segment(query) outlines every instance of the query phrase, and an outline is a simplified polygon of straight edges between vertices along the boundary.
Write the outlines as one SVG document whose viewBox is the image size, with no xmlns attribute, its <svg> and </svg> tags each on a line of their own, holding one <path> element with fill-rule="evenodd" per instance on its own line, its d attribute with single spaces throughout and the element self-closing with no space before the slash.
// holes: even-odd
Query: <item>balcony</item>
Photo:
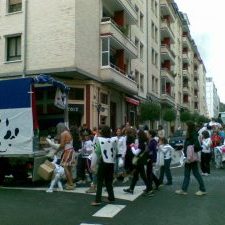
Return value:
<svg viewBox="0 0 225 225">
<path fill-rule="evenodd" d="M 174 22 L 175 20 L 175 13 L 171 5 L 172 4 L 168 2 L 171 2 L 167 0 L 161 0 L 160 3 L 160 10 L 161 16 L 169 16 L 171 20 L 171 22 Z"/>
<path fill-rule="evenodd" d="M 186 77 L 189 81 L 190 79 L 190 74 L 188 69 L 183 69 L 183 75 L 182 73 L 183 77 Z"/>
<path fill-rule="evenodd" d="M 138 16 L 135 9 L 130 0 L 104 0 L 103 3 L 104 7 L 110 9 L 110 11 L 114 12 L 119 11 L 124 11 L 125 20 L 127 24 L 137 24 L 138 18 Z"/>
<path fill-rule="evenodd" d="M 183 101 L 183 105 L 182 106 L 187 109 L 190 110 L 190 102 L 188 101 Z"/>
<path fill-rule="evenodd" d="M 195 65 L 199 65 L 200 63 L 199 59 L 196 57 L 194 57 L 194 61 L 193 59 Z"/>
<path fill-rule="evenodd" d="M 175 95 L 173 94 L 168 93 L 164 92 L 166 93 L 161 93 L 161 102 L 165 104 L 167 104 L 171 106 L 174 106 L 175 104 Z"/>
<path fill-rule="evenodd" d="M 183 85 L 183 93 L 187 94 L 185 95 L 190 95 L 190 89 L 188 85 Z"/>
<path fill-rule="evenodd" d="M 125 31 L 124 34 L 110 17 L 105 18 L 105 16 L 102 20 L 100 28 L 100 34 L 102 37 L 109 36 L 110 38 L 111 45 L 116 49 L 123 49 L 125 50 L 125 54 L 129 55 L 129 58 L 134 58 L 134 59 L 138 57 L 138 50 L 134 43 L 125 35 Z"/>
<path fill-rule="evenodd" d="M 183 43 L 183 47 L 189 47 L 187 48 L 191 49 L 191 46 L 190 41 L 187 35 L 184 35 L 182 39 Z"/>
<path fill-rule="evenodd" d="M 166 60 L 170 60 L 171 64 L 174 65 L 175 63 L 175 55 L 168 45 L 161 45 L 161 53 L 160 51 L 161 57 L 161 62 L 164 62 Z"/>
<path fill-rule="evenodd" d="M 165 19 L 161 21 L 160 31 L 161 39 L 162 41 L 165 38 L 169 37 L 171 41 L 171 45 L 172 44 L 175 42 L 175 38 L 172 30 L 170 26 L 170 23 Z"/>
<path fill-rule="evenodd" d="M 164 79 L 169 80 L 169 81 L 173 86 L 175 82 L 175 76 L 173 72 L 166 68 L 161 68 L 161 78 L 166 78 Z"/>
<path fill-rule="evenodd" d="M 182 57 L 183 63 L 191 64 L 190 63 L 190 58 L 188 52 L 184 52 L 182 53 Z"/>
<path fill-rule="evenodd" d="M 199 79 L 198 72 L 196 71 L 194 71 L 194 80 L 198 80 Z"/>
<path fill-rule="evenodd" d="M 198 90 L 199 88 L 198 82 L 195 81 L 194 84 L 194 90 Z"/>
<path fill-rule="evenodd" d="M 120 91 L 123 90 L 128 93 L 133 94 L 137 94 L 138 92 L 137 84 L 129 75 L 124 73 L 124 71 L 123 71 L 116 66 L 112 64 L 109 65 L 111 66 L 105 66 L 101 68 L 100 75 L 103 82 L 108 84 L 112 87 Z"/>
</svg>

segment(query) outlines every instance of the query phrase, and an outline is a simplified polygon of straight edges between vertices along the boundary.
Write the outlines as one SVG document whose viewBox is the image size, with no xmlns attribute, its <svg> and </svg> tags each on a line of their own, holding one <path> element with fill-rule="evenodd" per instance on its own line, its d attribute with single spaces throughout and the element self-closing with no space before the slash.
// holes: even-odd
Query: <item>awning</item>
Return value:
<svg viewBox="0 0 225 225">
<path fill-rule="evenodd" d="M 140 104 L 140 101 L 137 100 L 129 97 L 125 97 L 125 100 L 130 103 L 137 106 Z"/>
</svg>

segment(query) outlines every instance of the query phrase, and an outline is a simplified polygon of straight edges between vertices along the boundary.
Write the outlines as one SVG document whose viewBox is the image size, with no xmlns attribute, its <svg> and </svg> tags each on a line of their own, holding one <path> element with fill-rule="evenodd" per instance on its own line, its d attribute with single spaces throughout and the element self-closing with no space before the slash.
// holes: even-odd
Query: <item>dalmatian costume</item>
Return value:
<svg viewBox="0 0 225 225">
<path fill-rule="evenodd" d="M 50 186 L 46 191 L 46 192 L 51 193 L 53 192 L 53 189 L 56 184 L 58 185 L 58 189 L 59 191 L 63 191 L 63 188 L 61 180 L 65 175 L 65 172 L 63 167 L 57 164 L 57 156 L 54 156 L 54 158 L 52 162 L 50 163 L 54 164 L 55 167 L 52 178 L 50 185 Z"/>
<path fill-rule="evenodd" d="M 97 205 L 101 203 L 102 191 L 103 184 L 104 182 L 108 193 L 108 199 L 109 201 L 113 201 L 115 200 L 112 183 L 113 181 L 114 169 L 114 165 L 116 157 L 117 151 L 118 141 L 117 137 L 107 138 L 101 137 L 97 137 L 96 140 L 95 146 L 95 150 L 92 157 L 92 167 L 96 167 L 97 165 L 97 190 L 94 204 Z"/>
</svg>

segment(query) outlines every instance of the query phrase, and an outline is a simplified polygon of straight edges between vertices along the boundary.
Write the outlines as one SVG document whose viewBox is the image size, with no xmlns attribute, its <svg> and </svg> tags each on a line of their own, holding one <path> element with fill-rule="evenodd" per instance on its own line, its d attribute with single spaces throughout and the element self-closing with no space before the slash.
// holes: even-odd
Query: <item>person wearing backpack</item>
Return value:
<svg viewBox="0 0 225 225">
<path fill-rule="evenodd" d="M 204 182 L 198 168 L 198 161 L 191 161 L 191 162 L 187 160 L 184 165 L 184 177 L 181 189 L 175 191 L 176 194 L 185 195 L 189 194 L 187 192 L 190 180 L 190 174 L 192 170 L 193 174 L 197 181 L 199 185 L 199 191 L 196 192 L 195 195 L 200 196 L 204 195 L 206 194 L 206 190 Z M 187 131 L 186 138 L 184 144 L 184 154 L 186 158 L 187 156 L 187 149 L 190 147 L 188 146 L 193 146 L 195 152 L 197 152 L 201 151 L 202 148 L 198 139 L 198 133 L 197 133 L 195 124 L 192 122 L 188 122 L 187 125 Z"/>
</svg>

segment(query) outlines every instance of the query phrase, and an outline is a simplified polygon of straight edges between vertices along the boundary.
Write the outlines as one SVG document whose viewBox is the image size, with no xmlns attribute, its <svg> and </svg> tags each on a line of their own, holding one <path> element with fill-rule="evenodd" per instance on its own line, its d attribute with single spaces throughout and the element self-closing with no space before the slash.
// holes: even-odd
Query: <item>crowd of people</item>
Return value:
<svg viewBox="0 0 225 225">
<path fill-rule="evenodd" d="M 128 122 L 125 126 L 117 128 L 114 132 L 106 125 L 92 131 L 85 125 L 80 128 L 72 127 L 69 129 L 62 123 L 57 125 L 57 137 L 58 144 L 55 145 L 49 141 L 49 144 L 56 149 L 55 155 L 61 150 L 62 153 L 58 159 L 59 164 L 64 168 L 66 177 L 66 183 L 64 188 L 68 190 L 73 190 L 76 186 L 86 184 L 88 180 L 91 186 L 85 191 L 88 193 L 96 193 L 95 201 L 90 204 L 96 206 L 102 204 L 102 189 L 104 185 L 108 193 L 108 197 L 105 201 L 114 203 L 115 199 L 113 188 L 114 181 L 123 182 L 129 182 L 129 188 L 123 189 L 124 193 L 133 194 L 137 182 L 140 175 L 145 186 L 143 193 L 144 196 L 151 196 L 163 185 L 172 185 L 173 181 L 170 166 L 174 149 L 169 145 L 163 127 L 159 125 L 158 130 L 149 130 L 147 126 L 137 129 L 131 127 Z M 207 176 L 210 174 L 210 165 L 213 154 L 213 148 L 224 143 L 224 131 L 218 127 L 206 125 L 199 130 L 193 122 L 187 123 L 187 132 L 183 150 L 185 158 L 187 159 L 189 146 L 193 146 L 194 152 L 201 155 L 200 166 L 202 173 L 199 172 L 198 161 L 193 161 L 184 160 L 184 177 L 181 189 L 174 193 L 186 195 L 189 184 L 191 170 L 199 184 L 199 189 L 195 194 L 199 196 L 207 194 L 202 175 Z M 159 168 L 159 175 L 155 175 L 154 168 L 156 164 Z M 75 178 L 72 172 L 75 167 L 76 174 Z M 166 177 L 166 183 L 163 182 Z"/>
</svg>

